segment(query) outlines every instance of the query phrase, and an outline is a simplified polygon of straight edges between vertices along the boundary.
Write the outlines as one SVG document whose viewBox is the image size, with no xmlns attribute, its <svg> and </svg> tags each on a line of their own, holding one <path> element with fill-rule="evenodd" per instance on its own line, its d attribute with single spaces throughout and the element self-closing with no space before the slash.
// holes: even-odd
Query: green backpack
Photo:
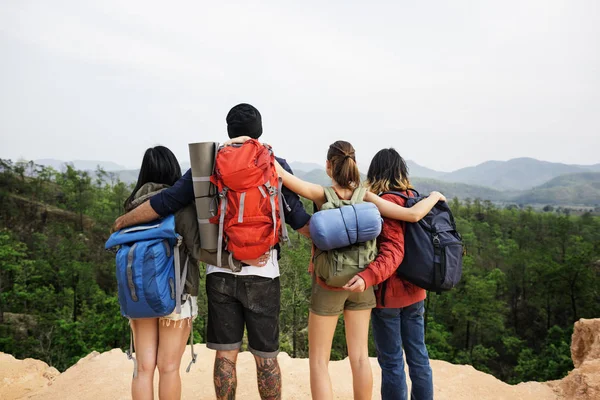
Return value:
<svg viewBox="0 0 600 400">
<path fill-rule="evenodd" d="M 313 258 L 313 263 L 314 273 L 329 286 L 336 287 L 342 287 L 353 277 L 360 272 L 374 260 L 377 254 L 377 245 L 375 239 L 363 243 L 359 243 L 342 248 L 326 251 L 322 251 L 315 247 Z M 352 196 L 351 200 L 341 200 L 335 191 L 332 187 L 325 187 L 324 190 L 327 201 L 319 210 L 326 210 L 339 208 L 343 206 L 363 203 L 363 199 L 366 193 L 366 189 L 361 187 L 355 190 Z"/>
</svg>

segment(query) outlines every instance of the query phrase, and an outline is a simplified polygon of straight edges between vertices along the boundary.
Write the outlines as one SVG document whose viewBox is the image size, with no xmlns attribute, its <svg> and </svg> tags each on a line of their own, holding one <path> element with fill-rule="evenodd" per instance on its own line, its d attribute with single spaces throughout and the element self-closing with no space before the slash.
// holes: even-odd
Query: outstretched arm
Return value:
<svg viewBox="0 0 600 400">
<path fill-rule="evenodd" d="M 278 174 L 282 179 L 284 184 L 287 188 L 301 196 L 313 201 L 319 205 L 325 203 L 325 193 L 323 187 L 319 185 L 304 181 L 285 170 L 281 166 L 277 161 L 276 166 Z"/>
<path fill-rule="evenodd" d="M 446 201 L 445 197 L 440 192 L 433 192 L 425 199 L 420 201 L 411 208 L 406 208 L 385 200 L 373 193 L 367 192 L 364 199 L 365 201 L 373 203 L 377 206 L 382 216 L 393 219 L 409 222 L 418 222 L 440 201 Z"/>
</svg>

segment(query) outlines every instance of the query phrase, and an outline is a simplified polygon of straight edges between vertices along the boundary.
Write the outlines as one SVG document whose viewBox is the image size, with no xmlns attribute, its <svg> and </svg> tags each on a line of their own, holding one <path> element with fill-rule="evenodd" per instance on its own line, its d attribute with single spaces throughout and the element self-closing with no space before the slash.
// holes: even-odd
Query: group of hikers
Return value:
<svg viewBox="0 0 600 400">
<path fill-rule="evenodd" d="M 381 395 L 383 399 L 408 399 L 404 362 L 405 354 L 412 386 L 409 397 L 416 400 L 433 399 L 432 373 L 424 337 L 424 308 L 425 290 L 401 278 L 395 273 L 405 256 L 404 235 L 406 223 L 419 222 L 438 202 L 446 200 L 442 194 L 434 192 L 411 207 L 406 207 L 406 198 L 386 192 L 402 192 L 409 198 L 412 194 L 406 161 L 392 148 L 382 149 L 372 159 L 365 182 L 361 183 L 354 147 L 349 143 L 341 140 L 329 145 L 325 169 L 332 181 L 330 188 L 303 181 L 294 175 L 284 159 L 276 157 L 275 168 L 283 186 L 280 190 L 284 222 L 297 232 L 311 238 L 311 216 L 305 211 L 299 196 L 314 202 L 317 212 L 333 201 L 348 204 L 362 202 L 375 204 L 384 220 L 376 241 L 375 258 L 364 265 L 342 286 L 332 286 L 314 270 L 321 252 L 315 245 L 308 270 L 313 274 L 308 323 L 308 337 L 311 393 L 313 399 L 333 399 L 333 390 L 328 368 L 334 334 L 339 317 L 343 313 L 348 355 L 351 366 L 355 399 L 371 399 L 373 380 L 368 351 L 369 324 L 371 324 L 379 364 L 382 371 Z M 258 388 L 261 399 L 281 399 L 282 379 L 277 357 L 279 351 L 280 273 L 278 262 L 282 250 L 279 244 L 272 245 L 269 251 L 253 259 L 237 259 L 223 248 L 218 252 L 202 249 L 195 206 L 194 181 L 191 170 L 182 175 L 178 160 L 167 147 L 159 146 L 148 149 L 144 155 L 137 184 L 125 204 L 126 213 L 115 221 L 113 232 L 175 214 L 175 229 L 182 238 L 179 259 L 190 259 L 186 264 L 181 306 L 171 314 L 158 318 L 130 319 L 137 363 L 132 385 L 132 399 L 152 399 L 155 368 L 159 370 L 159 398 L 164 399 L 181 399 L 180 365 L 192 324 L 198 313 L 197 300 L 200 278 L 199 261 L 206 263 L 206 289 L 208 305 L 207 347 L 216 351 L 214 367 L 214 386 L 217 399 L 235 399 L 237 383 L 236 362 L 246 329 L 248 346 L 256 361 Z M 248 141 L 259 141 L 263 131 L 260 111 L 248 104 L 238 104 L 230 110 L 226 118 L 229 140 L 224 146 L 242 146 Z"/>
</svg>

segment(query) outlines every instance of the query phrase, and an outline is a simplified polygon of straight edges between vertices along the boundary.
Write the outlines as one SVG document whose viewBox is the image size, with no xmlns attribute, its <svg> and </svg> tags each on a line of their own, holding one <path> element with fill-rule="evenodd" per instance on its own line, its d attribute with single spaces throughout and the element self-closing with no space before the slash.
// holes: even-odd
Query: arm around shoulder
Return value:
<svg viewBox="0 0 600 400">
<path fill-rule="evenodd" d="M 151 206 L 150 201 L 146 201 L 136 208 L 128 213 L 123 215 L 116 220 L 112 228 L 113 232 L 130 226 L 152 221 L 161 217 L 154 210 Z"/>
</svg>

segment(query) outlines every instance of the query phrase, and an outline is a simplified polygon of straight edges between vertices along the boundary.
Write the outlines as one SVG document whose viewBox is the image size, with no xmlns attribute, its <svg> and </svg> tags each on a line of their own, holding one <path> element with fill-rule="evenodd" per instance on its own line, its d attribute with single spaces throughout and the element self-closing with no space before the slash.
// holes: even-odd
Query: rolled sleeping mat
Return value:
<svg viewBox="0 0 600 400">
<path fill-rule="evenodd" d="M 209 219 L 217 214 L 218 205 L 217 188 L 210 182 L 210 178 L 214 171 L 215 158 L 218 147 L 218 142 L 189 143 L 189 150 L 197 214 L 201 248 L 207 250 L 216 250 L 218 242 L 218 225 L 210 223 Z"/>
<path fill-rule="evenodd" d="M 313 214 L 310 221 L 310 229 L 311 239 L 318 249 L 325 251 L 331 250 L 369 241 L 375 239 L 381 233 L 383 221 L 377 207 L 372 203 L 365 202 L 357 204 L 343 206 L 339 208 L 320 211 Z"/>
</svg>

